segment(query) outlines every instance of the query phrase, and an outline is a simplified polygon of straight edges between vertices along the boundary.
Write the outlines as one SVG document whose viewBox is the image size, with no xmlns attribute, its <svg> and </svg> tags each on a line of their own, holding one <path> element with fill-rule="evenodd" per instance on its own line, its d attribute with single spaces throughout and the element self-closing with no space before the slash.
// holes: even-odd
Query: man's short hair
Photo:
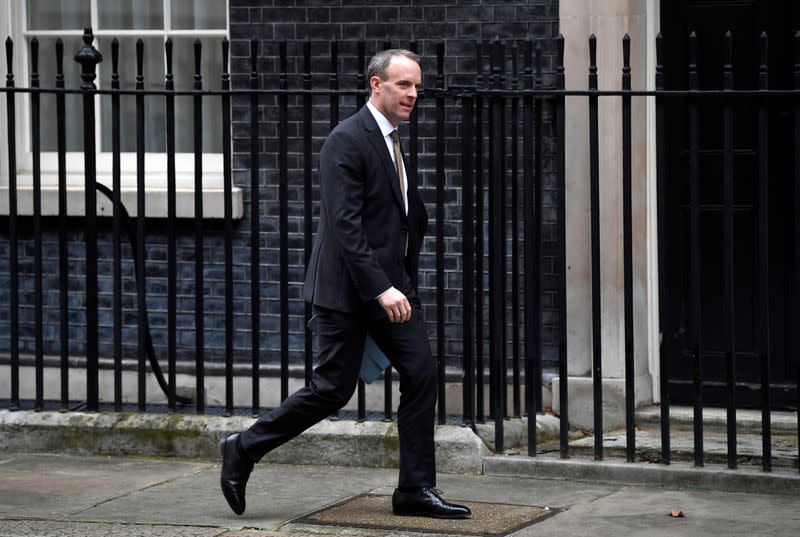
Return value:
<svg viewBox="0 0 800 537">
<path fill-rule="evenodd" d="M 386 80 L 386 73 L 389 65 L 392 59 L 397 56 L 403 56 L 411 59 L 418 64 L 420 63 L 420 57 L 415 53 L 406 49 L 387 49 L 379 52 L 373 56 L 369 63 L 366 77 L 370 94 L 372 90 L 370 81 L 372 77 L 377 76 L 382 80 Z"/>
</svg>

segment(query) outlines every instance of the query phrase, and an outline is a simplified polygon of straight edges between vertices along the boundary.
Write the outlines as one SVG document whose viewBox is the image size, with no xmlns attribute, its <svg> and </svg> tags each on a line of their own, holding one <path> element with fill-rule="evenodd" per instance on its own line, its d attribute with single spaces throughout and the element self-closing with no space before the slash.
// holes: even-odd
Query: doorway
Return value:
<svg viewBox="0 0 800 537">
<path fill-rule="evenodd" d="M 765 30 L 769 37 L 769 89 L 792 89 L 794 64 L 794 33 L 800 29 L 800 3 L 795 0 L 670 0 L 661 2 L 661 31 L 664 37 L 665 88 L 688 89 L 689 33 L 697 33 L 699 89 L 721 89 L 723 81 L 723 35 L 729 30 L 733 36 L 734 89 L 757 89 L 759 68 L 759 35 Z M 769 106 L 769 214 L 770 268 L 771 400 L 774 408 L 795 408 L 800 349 L 800 308 L 793 302 L 792 270 L 792 254 L 793 138 L 791 101 L 775 99 Z M 757 107 L 739 100 L 734 106 L 734 232 L 737 407 L 760 407 L 760 368 L 758 323 L 757 252 Z M 693 376 L 691 306 L 689 279 L 689 189 L 687 100 L 667 100 L 666 128 L 668 175 L 668 236 L 667 285 L 667 317 L 663 325 L 670 379 L 669 397 L 673 404 L 689 405 L 693 397 Z M 722 311 L 723 276 L 722 178 L 722 102 L 705 99 L 700 108 L 700 213 L 702 338 L 704 349 L 701 357 L 704 406 L 726 406 L 726 345 Z"/>
</svg>

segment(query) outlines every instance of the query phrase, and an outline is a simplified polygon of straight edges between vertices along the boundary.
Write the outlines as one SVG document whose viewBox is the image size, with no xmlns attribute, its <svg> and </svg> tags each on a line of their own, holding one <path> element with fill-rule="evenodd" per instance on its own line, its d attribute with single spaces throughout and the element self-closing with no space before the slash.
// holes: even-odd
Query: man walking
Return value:
<svg viewBox="0 0 800 537">
<path fill-rule="evenodd" d="M 313 304 L 318 323 L 317 339 L 319 363 L 309 384 L 284 401 L 280 407 L 261 416 L 249 430 L 226 437 L 221 444 L 222 457 L 221 490 L 236 515 L 245 511 L 245 487 L 253 467 L 264 455 L 347 404 L 356 389 L 365 337 L 368 333 L 387 356 L 400 376 L 400 401 L 397 414 L 400 449 L 399 483 L 392 497 L 393 514 L 467 519 L 472 514 L 467 507 L 444 502 L 436 488 L 433 430 L 436 395 L 435 362 L 431 354 L 417 291 L 418 258 L 428 218 L 414 177 L 407 174 L 397 131 L 398 123 L 409 119 L 422 81 L 418 55 L 406 50 L 394 49 L 377 53 L 368 66 L 369 104 L 334 128 L 321 149 L 319 167 L 321 206 L 319 224 L 304 286 L 304 299 Z"/>
</svg>

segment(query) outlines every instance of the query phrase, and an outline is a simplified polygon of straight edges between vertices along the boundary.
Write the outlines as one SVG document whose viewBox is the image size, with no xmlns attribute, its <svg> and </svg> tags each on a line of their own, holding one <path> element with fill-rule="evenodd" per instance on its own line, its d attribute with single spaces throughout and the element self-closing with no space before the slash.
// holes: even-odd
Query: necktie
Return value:
<svg viewBox="0 0 800 537">
<path fill-rule="evenodd" d="M 396 170 L 398 174 L 400 185 L 401 195 L 403 199 L 404 208 L 407 213 L 406 190 L 406 185 L 405 187 L 406 179 L 404 173 L 404 169 L 401 156 L 399 136 L 398 131 L 394 130 L 389 134 L 393 141 L 395 160 Z"/>
</svg>

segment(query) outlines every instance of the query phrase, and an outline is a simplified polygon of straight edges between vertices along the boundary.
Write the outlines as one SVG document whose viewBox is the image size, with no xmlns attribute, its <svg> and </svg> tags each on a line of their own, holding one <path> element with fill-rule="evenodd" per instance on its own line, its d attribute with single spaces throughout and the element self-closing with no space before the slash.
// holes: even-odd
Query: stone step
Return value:
<svg viewBox="0 0 800 537">
<path fill-rule="evenodd" d="M 796 435 L 771 435 L 771 454 L 773 467 L 798 469 L 798 439 Z M 744 466 L 761 466 L 763 461 L 762 440 L 760 434 L 737 434 L 737 464 Z M 646 429 L 636 431 L 635 436 L 636 459 L 642 461 L 661 462 L 661 434 L 659 430 Z M 724 433 L 704 431 L 703 444 L 704 461 L 710 463 L 727 464 L 727 437 Z M 694 437 L 691 432 L 672 430 L 670 436 L 670 452 L 672 461 L 694 461 Z M 603 436 L 604 457 L 624 458 L 626 453 L 626 435 L 624 430 L 608 431 Z M 594 457 L 594 435 L 570 441 L 570 455 L 585 457 Z"/>
<path fill-rule="evenodd" d="M 786 411 L 772 411 L 770 416 L 771 424 L 770 429 L 773 435 L 797 435 L 798 425 L 798 416 L 796 412 Z M 750 434 L 760 434 L 762 427 L 761 410 L 741 409 L 736 410 L 737 433 Z M 670 429 L 674 431 L 679 430 L 692 431 L 694 426 L 694 419 L 693 408 L 689 406 L 670 406 Z M 703 424 L 705 432 L 727 432 L 727 410 L 723 408 L 710 407 L 703 409 Z M 636 425 L 645 428 L 660 427 L 661 419 L 661 412 L 659 404 L 636 409 Z"/>
</svg>

